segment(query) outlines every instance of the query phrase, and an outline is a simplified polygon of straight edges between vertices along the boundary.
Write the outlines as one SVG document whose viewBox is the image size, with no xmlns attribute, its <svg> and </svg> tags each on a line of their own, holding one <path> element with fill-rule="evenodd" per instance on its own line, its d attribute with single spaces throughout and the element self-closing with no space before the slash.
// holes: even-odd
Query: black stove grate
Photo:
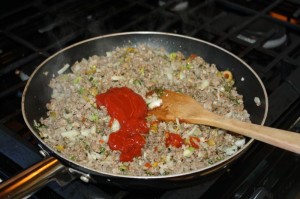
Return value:
<svg viewBox="0 0 300 199">
<path fill-rule="evenodd" d="M 255 0 L 251 1 L 225 0 L 208 0 L 199 2 L 195 0 L 163 0 L 149 1 L 145 0 L 103 1 L 90 0 L 82 1 L 77 0 L 49 1 L 36 0 L 29 2 L 17 0 L 3 2 L 0 11 L 0 133 L 13 143 L 11 146 L 25 147 L 34 158 L 30 158 L 26 164 L 14 159 L 15 155 L 8 152 L 9 146 L 5 148 L 0 145 L 0 173 L 3 180 L 42 158 L 38 153 L 38 149 L 36 141 L 31 135 L 23 120 L 20 108 L 22 91 L 30 74 L 40 63 L 56 51 L 76 42 L 95 36 L 117 32 L 132 31 L 155 31 L 172 32 L 188 35 L 214 43 L 234 53 L 246 61 L 258 73 L 266 87 L 269 97 L 270 109 L 266 124 L 270 126 L 287 129 L 299 118 L 300 102 L 300 3 L 294 0 Z M 199 189 L 199 185 L 187 188 L 159 193 L 149 193 L 148 198 L 163 198 L 186 197 L 193 192 L 188 198 L 249 198 L 253 196 L 265 194 L 265 198 L 291 198 L 299 193 L 294 191 L 300 184 L 299 180 L 295 180 L 300 172 L 299 165 L 299 156 L 258 142 L 257 141 L 248 153 L 219 178 L 204 185 L 205 189 Z M 53 183 L 35 194 L 32 198 L 74 198 L 82 196 L 72 193 L 79 187 L 88 187 L 90 197 L 102 194 L 102 198 L 136 198 L 143 197 L 142 193 L 133 192 L 107 187 L 101 189 L 97 186 L 76 181 L 70 185 L 62 188 Z M 297 131 L 298 125 L 292 127 Z M 215 189 L 223 191 L 217 193 Z M 7 162 L 6 166 L 1 162 Z M 1 135 L 0 141 L 4 140 Z"/>
</svg>

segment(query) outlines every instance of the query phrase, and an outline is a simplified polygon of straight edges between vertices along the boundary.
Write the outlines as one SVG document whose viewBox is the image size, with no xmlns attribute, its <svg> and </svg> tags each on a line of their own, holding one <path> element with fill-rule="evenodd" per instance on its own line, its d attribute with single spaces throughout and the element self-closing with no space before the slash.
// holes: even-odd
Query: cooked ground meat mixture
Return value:
<svg viewBox="0 0 300 199">
<path fill-rule="evenodd" d="M 105 106 L 97 107 L 95 98 L 97 94 L 107 92 L 110 88 L 121 87 L 127 87 L 143 97 L 147 104 L 149 109 L 159 105 L 159 92 L 164 89 L 180 92 L 191 96 L 202 104 L 206 109 L 227 117 L 249 122 L 249 115 L 244 108 L 242 96 L 238 94 L 234 85 L 234 79 L 230 71 L 219 71 L 214 64 L 210 64 L 197 55 L 184 55 L 180 52 L 167 52 L 161 48 L 155 48 L 145 45 L 126 47 L 119 47 L 103 56 L 95 55 L 77 62 L 70 66 L 72 73 L 64 73 L 68 65 L 62 67 L 58 75 L 52 79 L 49 85 L 53 90 L 51 101 L 47 105 L 48 117 L 36 122 L 41 137 L 47 144 L 67 158 L 89 168 L 102 172 L 114 174 L 137 176 L 153 176 L 183 173 L 206 167 L 232 155 L 245 145 L 245 138 L 219 129 L 206 126 L 176 122 L 165 122 L 157 121 L 153 115 L 146 118 L 150 133 L 144 135 L 146 143 L 142 149 L 142 155 L 124 163 L 119 160 L 120 152 L 116 150 L 111 150 L 107 143 L 110 135 L 120 129 L 120 123 L 109 115 Z M 179 146 L 166 144 L 166 140 L 175 135 L 183 141 Z"/>
</svg>

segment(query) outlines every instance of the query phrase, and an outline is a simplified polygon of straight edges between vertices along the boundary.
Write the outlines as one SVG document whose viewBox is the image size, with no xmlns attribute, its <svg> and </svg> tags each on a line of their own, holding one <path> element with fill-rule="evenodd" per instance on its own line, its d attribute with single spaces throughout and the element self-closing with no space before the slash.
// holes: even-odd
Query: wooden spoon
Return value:
<svg viewBox="0 0 300 199">
<path fill-rule="evenodd" d="M 223 116 L 218 115 L 207 110 L 203 108 L 203 106 L 191 97 L 186 95 L 166 90 L 165 89 L 161 98 L 162 100 L 162 105 L 149 111 L 148 115 L 155 115 L 158 120 L 165 121 L 175 121 L 177 117 L 181 122 L 197 124 L 201 124 L 215 127 L 223 129 L 243 135 L 283 149 L 291 151 L 300 154 L 300 134 L 293 132 L 264 126 L 227 118 Z"/>
</svg>

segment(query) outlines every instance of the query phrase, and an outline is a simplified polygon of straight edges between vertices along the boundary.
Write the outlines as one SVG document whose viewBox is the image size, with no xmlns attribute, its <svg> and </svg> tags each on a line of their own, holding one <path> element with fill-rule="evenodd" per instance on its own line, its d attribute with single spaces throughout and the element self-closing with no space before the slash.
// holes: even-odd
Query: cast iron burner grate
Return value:
<svg viewBox="0 0 300 199">
<path fill-rule="evenodd" d="M 266 87 L 269 97 L 270 104 L 267 125 L 284 129 L 289 129 L 294 124 L 293 129 L 299 132 L 300 88 L 300 18 L 299 3 L 294 0 L 254 0 L 250 1 L 224 0 L 208 0 L 200 2 L 195 0 L 180 0 L 170 1 L 166 0 L 148 1 L 144 0 L 104 1 L 89 0 L 83 1 L 76 0 L 50 1 L 37 0 L 29 2 L 16 0 L 2 2 L 0 9 L 0 160 L 0 178 L 4 180 L 41 159 L 37 143 L 23 121 L 20 108 L 22 91 L 30 74 L 39 64 L 53 53 L 75 42 L 95 36 L 111 33 L 129 31 L 158 31 L 179 33 L 202 39 L 216 44 L 225 48 L 242 58 L 258 73 Z M 299 156 L 261 143 L 256 142 L 249 152 L 221 174 L 207 182 L 184 188 L 157 192 L 150 190 L 146 193 L 135 191 L 121 190 L 117 188 L 89 184 L 76 180 L 64 187 L 60 187 L 54 182 L 34 194 L 32 198 L 183 198 L 293 198 L 299 195 L 300 180 Z"/>
</svg>

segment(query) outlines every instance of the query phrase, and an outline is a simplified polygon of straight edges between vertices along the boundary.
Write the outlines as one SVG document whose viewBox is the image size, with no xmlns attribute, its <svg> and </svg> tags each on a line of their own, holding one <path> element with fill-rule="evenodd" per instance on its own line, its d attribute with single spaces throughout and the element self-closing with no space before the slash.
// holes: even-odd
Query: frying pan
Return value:
<svg viewBox="0 0 300 199">
<path fill-rule="evenodd" d="M 268 101 L 266 91 L 262 82 L 254 70 L 243 61 L 231 53 L 213 44 L 191 37 L 176 34 L 157 32 L 128 32 L 101 36 L 89 39 L 72 45 L 54 54 L 37 67 L 29 79 L 23 93 L 22 100 L 22 112 L 25 121 L 34 136 L 38 141 L 42 151 L 45 155 L 45 159 L 14 177 L 0 184 L 0 198 L 19 198 L 29 195 L 50 181 L 55 179 L 62 184 L 70 179 L 79 178 L 86 182 L 104 183 L 118 186 L 122 188 L 175 188 L 187 185 L 195 181 L 212 175 L 223 169 L 243 154 L 250 146 L 254 140 L 249 138 L 244 148 L 240 150 L 235 154 L 219 162 L 204 168 L 184 173 L 164 176 L 126 176 L 100 172 L 86 167 L 64 157 L 59 153 L 49 147 L 39 136 L 38 131 L 34 126 L 34 121 L 38 121 L 42 117 L 46 117 L 46 104 L 50 101 L 52 90 L 48 85 L 53 76 L 57 76 L 57 72 L 64 64 L 71 64 L 78 60 L 94 55 L 104 55 L 108 51 L 113 51 L 116 47 L 131 46 L 139 44 L 147 44 L 154 47 L 163 47 L 169 52 L 180 51 L 185 55 L 196 54 L 202 57 L 209 63 L 214 63 L 219 70 L 230 70 L 233 74 L 235 78 L 235 85 L 239 93 L 243 95 L 245 107 L 249 111 L 251 122 L 263 125 L 267 116 L 268 108 Z M 258 107 L 254 100 L 255 96 L 260 99 L 261 105 Z"/>
</svg>

